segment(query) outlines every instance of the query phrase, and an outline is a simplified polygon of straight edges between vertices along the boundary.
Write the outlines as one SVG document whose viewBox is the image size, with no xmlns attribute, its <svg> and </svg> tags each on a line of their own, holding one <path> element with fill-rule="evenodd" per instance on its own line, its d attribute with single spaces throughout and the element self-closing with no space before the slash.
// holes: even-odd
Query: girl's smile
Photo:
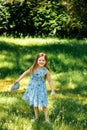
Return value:
<svg viewBox="0 0 87 130">
<path fill-rule="evenodd" d="M 42 56 L 38 58 L 37 62 L 38 66 L 42 68 L 43 67 L 45 66 L 46 62 L 45 58 L 43 57 L 45 56 Z"/>
<path fill-rule="evenodd" d="M 23 73 L 18 79 L 15 83 L 15 84 L 20 82 L 26 75 L 31 74 L 31 77 L 29 81 L 28 86 L 23 96 L 23 99 L 27 102 L 25 103 L 29 103 L 27 104 L 34 107 L 35 120 L 34 118 L 32 121 L 36 121 L 39 117 L 38 112 L 39 112 L 39 108 L 37 107 L 41 106 L 43 109 L 44 114 L 45 118 L 45 121 L 48 123 L 50 123 L 48 113 L 47 107 L 48 103 L 48 99 L 46 85 L 46 79 L 47 79 L 50 86 L 51 92 L 51 94 L 55 99 L 56 97 L 53 84 L 50 74 L 49 70 L 48 63 L 47 55 L 44 53 L 39 53 L 36 58 L 32 66 Z"/>
</svg>

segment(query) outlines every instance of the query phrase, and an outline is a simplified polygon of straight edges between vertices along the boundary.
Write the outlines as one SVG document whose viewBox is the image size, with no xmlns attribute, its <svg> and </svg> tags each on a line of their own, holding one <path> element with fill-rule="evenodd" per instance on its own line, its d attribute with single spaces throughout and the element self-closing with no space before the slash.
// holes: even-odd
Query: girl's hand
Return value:
<svg viewBox="0 0 87 130">
<path fill-rule="evenodd" d="M 56 98 L 56 94 L 55 91 L 52 91 L 51 94 L 53 97 L 54 98 Z"/>
<path fill-rule="evenodd" d="M 16 82 L 14 84 L 20 83 L 19 82 L 17 79 Z"/>
</svg>

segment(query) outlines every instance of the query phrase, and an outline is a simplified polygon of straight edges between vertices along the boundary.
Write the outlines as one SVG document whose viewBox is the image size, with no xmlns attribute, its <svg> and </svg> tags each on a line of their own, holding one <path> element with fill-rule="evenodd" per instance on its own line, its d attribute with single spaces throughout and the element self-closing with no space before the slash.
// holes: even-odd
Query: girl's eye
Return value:
<svg viewBox="0 0 87 130">
<path fill-rule="evenodd" d="M 45 60 L 37 60 L 41 62 L 42 61 L 44 62 Z"/>
</svg>

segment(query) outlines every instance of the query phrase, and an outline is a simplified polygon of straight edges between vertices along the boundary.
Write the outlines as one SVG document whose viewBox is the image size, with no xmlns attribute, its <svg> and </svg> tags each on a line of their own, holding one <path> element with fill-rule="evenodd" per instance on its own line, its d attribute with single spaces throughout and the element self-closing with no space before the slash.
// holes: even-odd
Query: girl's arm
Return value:
<svg viewBox="0 0 87 130">
<path fill-rule="evenodd" d="M 30 69 L 27 70 L 17 79 L 15 83 L 20 82 L 26 75 L 30 73 Z"/>
<path fill-rule="evenodd" d="M 48 70 L 46 77 L 50 86 L 51 90 L 51 94 L 55 99 L 56 97 L 56 95 L 53 84 L 50 73 Z"/>
</svg>

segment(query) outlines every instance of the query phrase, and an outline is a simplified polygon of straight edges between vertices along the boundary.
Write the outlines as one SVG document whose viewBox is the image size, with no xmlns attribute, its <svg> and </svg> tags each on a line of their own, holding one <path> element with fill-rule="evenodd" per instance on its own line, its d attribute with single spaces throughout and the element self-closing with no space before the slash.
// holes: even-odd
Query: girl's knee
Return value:
<svg viewBox="0 0 87 130">
<path fill-rule="evenodd" d="M 35 110 L 38 110 L 38 107 L 34 107 Z"/>
<path fill-rule="evenodd" d="M 47 110 L 47 107 L 45 107 L 41 108 L 45 111 Z"/>
</svg>

